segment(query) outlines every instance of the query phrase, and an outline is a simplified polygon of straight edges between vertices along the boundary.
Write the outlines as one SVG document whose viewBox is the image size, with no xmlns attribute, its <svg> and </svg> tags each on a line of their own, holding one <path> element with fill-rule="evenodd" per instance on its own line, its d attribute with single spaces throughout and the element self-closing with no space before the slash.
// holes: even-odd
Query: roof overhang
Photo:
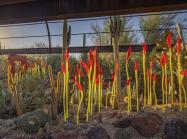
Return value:
<svg viewBox="0 0 187 139">
<path fill-rule="evenodd" d="M 0 24 L 11 24 L 27 22 L 37 22 L 47 20 L 69 19 L 78 18 L 84 18 L 102 16 L 116 15 L 120 15 L 140 13 L 155 12 L 175 10 L 180 10 L 187 9 L 187 0 L 0 0 Z"/>
</svg>

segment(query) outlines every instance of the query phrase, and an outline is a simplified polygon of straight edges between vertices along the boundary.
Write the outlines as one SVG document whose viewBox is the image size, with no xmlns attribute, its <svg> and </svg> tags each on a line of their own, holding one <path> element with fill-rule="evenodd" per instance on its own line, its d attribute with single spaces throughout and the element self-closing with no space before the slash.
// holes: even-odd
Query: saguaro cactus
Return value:
<svg viewBox="0 0 187 139">
<path fill-rule="evenodd" d="M 62 60 L 63 62 L 63 57 L 65 50 L 69 47 L 71 38 L 71 26 L 68 26 L 67 20 L 64 20 L 63 31 L 63 43 L 62 56 Z"/>
<path fill-rule="evenodd" d="M 121 29 L 122 21 L 120 18 L 120 16 L 116 16 L 112 19 L 111 17 L 110 20 L 110 30 L 112 41 L 113 50 L 114 58 L 114 62 L 119 64 L 120 63 L 119 54 L 119 41 Z M 116 90 L 118 94 L 118 97 L 122 96 L 121 95 L 121 83 L 120 68 L 119 68 L 117 72 L 116 77 L 117 86 Z"/>
</svg>

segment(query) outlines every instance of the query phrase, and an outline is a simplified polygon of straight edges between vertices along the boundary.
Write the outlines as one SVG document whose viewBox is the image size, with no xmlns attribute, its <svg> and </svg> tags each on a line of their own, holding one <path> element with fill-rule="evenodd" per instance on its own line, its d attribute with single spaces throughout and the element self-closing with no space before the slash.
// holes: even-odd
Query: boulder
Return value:
<svg viewBox="0 0 187 139">
<path fill-rule="evenodd" d="M 158 133 L 161 128 L 163 122 L 162 118 L 158 115 L 154 113 L 150 112 L 145 112 L 147 113 L 143 113 L 137 116 L 133 119 L 131 121 L 131 123 L 130 121 L 132 127 L 136 129 L 138 133 L 144 137 L 151 137 L 155 135 L 157 133 Z"/>
<path fill-rule="evenodd" d="M 1 128 L 0 131 L 0 138 L 3 138 L 10 134 L 10 132 L 12 132 L 10 129 L 6 128 Z"/>
<path fill-rule="evenodd" d="M 130 120 L 127 118 L 122 118 L 124 119 L 120 119 L 116 121 L 113 123 L 112 124 L 114 127 L 119 128 L 128 128 L 130 125 Z"/>
<path fill-rule="evenodd" d="M 11 127 L 15 125 L 15 123 L 14 119 L 10 119 L 4 120 L 6 119 L 0 119 L 0 126 L 5 127 Z"/>
<path fill-rule="evenodd" d="M 100 127 L 92 127 L 88 132 L 86 135 L 88 139 L 110 139 L 110 137 L 104 128 Z"/>
<path fill-rule="evenodd" d="M 55 134 L 53 137 L 53 139 L 88 139 L 84 136 L 82 136 L 78 134 L 68 134 L 62 133 L 57 133 L 59 134 Z"/>
<path fill-rule="evenodd" d="M 166 123 L 164 127 L 164 131 L 165 137 L 167 139 L 174 139 L 178 138 L 181 139 L 185 138 L 183 139 L 187 138 L 187 123 L 186 123 L 181 120 L 173 119 L 175 120 L 172 120 Z"/>
<path fill-rule="evenodd" d="M 96 113 L 98 114 L 94 114 L 92 120 L 96 120 L 98 123 L 102 123 L 102 114 L 100 113 Z"/>
<path fill-rule="evenodd" d="M 132 137 L 131 138 L 131 133 L 127 130 L 123 128 L 120 128 L 116 130 L 115 135 L 115 139 L 131 139 Z"/>
<path fill-rule="evenodd" d="M 102 119 L 103 121 L 106 120 L 104 121 L 117 117 L 119 115 L 117 111 L 109 111 L 105 113 L 102 113 Z"/>
</svg>

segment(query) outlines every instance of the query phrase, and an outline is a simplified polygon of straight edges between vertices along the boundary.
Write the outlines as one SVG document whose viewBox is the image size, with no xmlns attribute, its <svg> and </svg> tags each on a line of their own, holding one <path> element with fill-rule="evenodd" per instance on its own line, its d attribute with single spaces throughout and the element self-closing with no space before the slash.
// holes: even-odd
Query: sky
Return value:
<svg viewBox="0 0 187 139">
<path fill-rule="evenodd" d="M 48 42 L 48 37 L 35 38 L 31 38 L 7 39 L 2 39 L 7 37 L 26 36 L 34 36 L 47 35 L 46 25 L 44 24 L 40 24 L 38 25 L 32 25 L 20 26 L 4 27 L 0 27 L 0 39 L 2 46 L 5 46 L 5 48 L 12 48 L 12 47 L 16 48 L 20 48 L 31 47 L 34 43 L 39 42 L 49 43 Z M 69 25 L 71 25 L 72 34 L 80 33 L 93 32 L 90 27 L 93 24 L 97 24 L 101 25 L 103 24 L 103 20 L 102 20 L 94 21 L 84 21 L 74 22 L 70 22 Z M 59 23 L 49 23 L 49 26 L 51 35 L 56 34 L 62 34 L 63 28 L 63 22 Z M 82 35 L 72 35 L 71 40 L 71 45 L 74 46 L 81 46 L 82 44 Z M 62 43 L 62 37 L 60 36 L 54 36 L 56 37 L 51 37 L 52 45 L 52 46 L 61 45 Z M 91 41 L 90 39 L 90 41 L 87 40 L 90 45 Z"/>
<path fill-rule="evenodd" d="M 2 48 L 27 48 L 31 47 L 34 43 L 39 42 L 45 43 L 48 44 L 48 39 L 47 37 L 27 38 L 5 39 L 3 38 L 9 37 L 28 36 L 34 36 L 47 35 L 46 25 L 44 24 L 36 24 L 38 25 L 34 25 L 18 26 L 7 27 L 0 26 L 0 43 L 1 41 Z M 87 20 L 83 21 L 69 22 L 69 26 L 70 24 L 72 29 L 72 34 L 83 33 L 93 32 L 92 28 L 91 30 L 91 25 L 99 25 L 102 29 L 104 20 L 96 20 L 86 21 Z M 63 22 L 59 23 L 49 23 L 50 31 L 51 34 L 62 34 L 63 26 Z M 72 35 L 71 39 L 71 43 L 70 46 L 82 46 L 83 39 L 83 35 Z M 132 31 L 133 30 L 139 29 L 139 17 L 132 17 L 129 23 L 132 27 Z M 54 36 L 56 37 L 51 37 L 52 45 L 54 47 L 58 45 L 62 46 L 62 37 L 60 36 Z M 180 20 L 187 20 L 187 13 L 182 13 L 184 14 L 178 14 L 177 18 L 176 19 L 176 23 Z M 87 41 L 86 45 L 93 45 L 92 40 L 92 36 L 88 35 L 86 39 Z"/>
</svg>

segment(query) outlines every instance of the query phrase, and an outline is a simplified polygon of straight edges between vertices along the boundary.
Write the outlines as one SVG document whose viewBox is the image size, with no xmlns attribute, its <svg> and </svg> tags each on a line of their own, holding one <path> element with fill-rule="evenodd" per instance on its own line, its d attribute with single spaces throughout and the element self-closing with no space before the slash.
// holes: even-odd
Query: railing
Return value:
<svg viewBox="0 0 187 139">
<path fill-rule="evenodd" d="M 21 26 L 38 25 L 46 25 L 46 28 L 47 34 L 41 35 L 35 35 L 17 36 L 1 37 L 0 40 L 22 39 L 37 38 L 48 38 L 48 43 L 47 48 L 34 48 L 14 49 L 1 49 L 0 53 L 3 54 L 17 54 L 15 53 L 24 54 L 32 54 L 36 53 L 40 54 L 49 53 L 61 53 L 61 44 L 59 48 L 56 48 L 52 46 L 51 39 L 54 37 L 63 37 L 63 34 L 51 34 L 50 29 L 48 24 L 53 23 L 63 23 L 62 19 L 57 21 L 49 21 L 33 23 L 18 24 L 6 25 L 1 25 L 0 28 L 3 27 Z M 112 42 L 109 33 L 111 32 L 96 32 L 98 33 L 90 32 L 85 32 L 83 33 L 73 33 L 71 34 L 72 38 L 77 37 L 81 38 L 79 41 L 79 45 L 74 46 L 70 45 L 70 52 L 75 53 L 81 53 L 88 52 L 88 51 L 96 46 L 93 46 L 87 45 L 88 38 L 92 40 L 93 42 L 93 39 L 97 39 L 97 46 L 101 46 L 106 47 L 104 48 L 98 47 L 99 52 L 111 52 L 112 50 L 111 46 Z M 133 30 L 125 30 L 120 32 L 125 33 L 135 33 L 139 32 L 139 33 L 143 32 L 156 33 L 160 31 L 166 31 L 170 30 L 176 31 L 176 28 L 160 28 L 156 29 L 151 29 L 143 30 L 139 29 Z M 155 15 L 176 14 L 187 13 L 187 11 L 178 11 L 174 12 L 157 13 L 147 14 L 139 14 L 135 15 L 121 16 L 121 18 L 128 18 L 142 16 L 146 16 Z M 106 20 L 110 18 L 108 17 L 98 17 L 100 18 L 86 19 L 71 20 L 67 22 L 79 22 L 83 21 L 102 20 Z M 108 34 L 108 44 L 102 44 L 101 38 L 97 37 L 97 38 L 94 36 L 101 36 L 104 34 Z M 128 44 L 121 44 L 120 51 L 126 51 L 127 45 Z M 130 46 L 135 47 L 134 49 L 135 51 L 139 51 L 141 50 L 135 46 L 141 46 L 139 45 L 132 45 Z M 151 48 L 149 49 L 152 50 L 152 47 L 156 45 L 152 44 L 147 46 Z M 187 30 L 187 28 L 182 27 L 182 30 Z"/>
</svg>

